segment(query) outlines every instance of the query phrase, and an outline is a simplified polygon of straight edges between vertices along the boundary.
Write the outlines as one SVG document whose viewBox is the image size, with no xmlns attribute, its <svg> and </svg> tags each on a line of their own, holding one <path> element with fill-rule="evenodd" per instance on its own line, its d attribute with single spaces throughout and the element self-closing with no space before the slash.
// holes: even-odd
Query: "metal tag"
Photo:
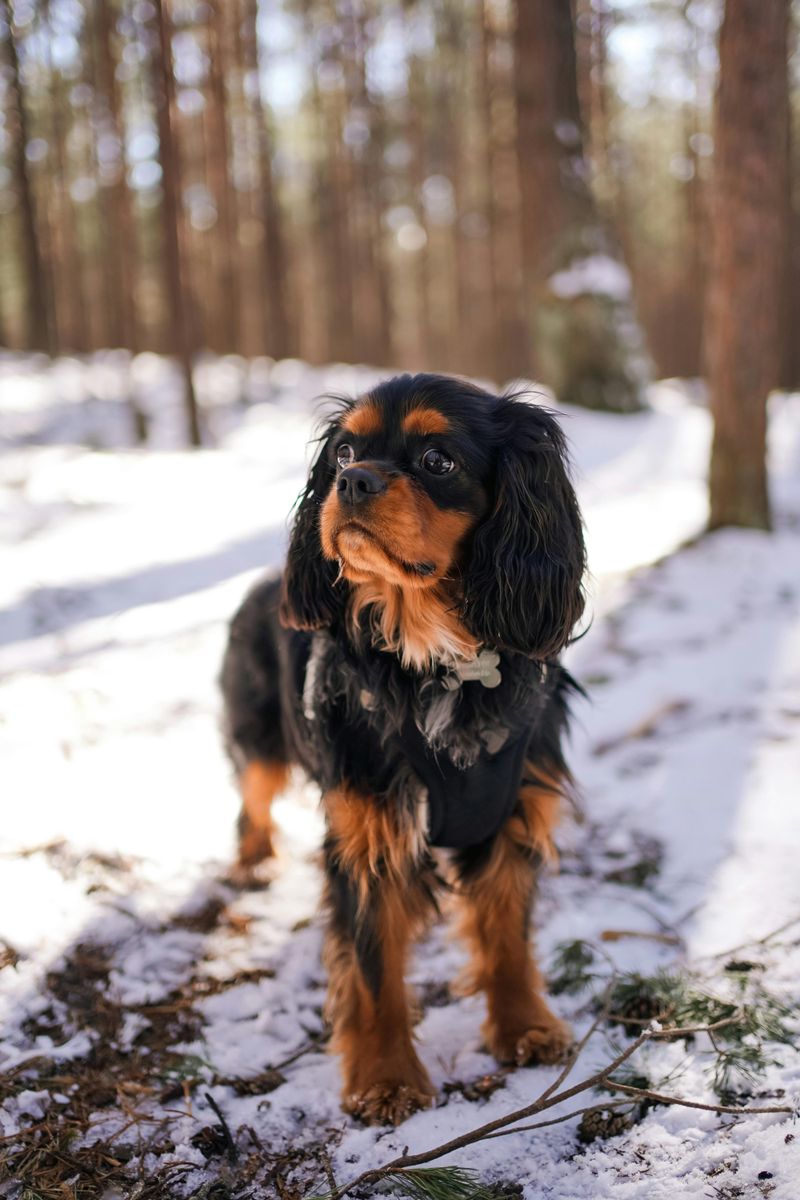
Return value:
<svg viewBox="0 0 800 1200">
<path fill-rule="evenodd" d="M 500 683 L 502 678 L 498 666 L 500 659 L 499 653 L 495 651 L 484 649 L 474 659 L 459 663 L 453 667 L 443 681 L 443 686 L 448 690 L 454 690 L 464 682 L 471 681 L 479 681 L 485 688 L 496 688 Z"/>
</svg>

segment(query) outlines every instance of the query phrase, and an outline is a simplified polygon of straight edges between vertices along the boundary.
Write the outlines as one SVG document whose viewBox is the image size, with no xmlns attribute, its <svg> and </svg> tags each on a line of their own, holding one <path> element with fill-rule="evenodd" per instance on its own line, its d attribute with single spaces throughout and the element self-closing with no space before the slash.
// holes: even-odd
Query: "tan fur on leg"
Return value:
<svg viewBox="0 0 800 1200">
<path fill-rule="evenodd" d="M 326 939 L 325 962 L 329 975 L 328 1015 L 333 1027 L 332 1049 L 341 1054 L 344 1083 L 342 1096 L 344 1108 L 368 1123 L 397 1123 L 432 1102 L 434 1092 L 427 1073 L 414 1050 L 409 1005 L 404 980 L 407 952 L 412 939 L 420 932 L 433 910 L 429 892 L 420 880 L 420 849 L 412 827 L 406 828 L 372 802 L 351 793 L 337 793 L 326 798 L 329 825 L 339 863 L 345 869 L 358 898 L 361 917 L 373 923 L 379 967 L 377 988 L 370 987 L 358 958 L 354 942 L 332 923 Z"/>
<path fill-rule="evenodd" d="M 253 761 L 247 764 L 239 777 L 239 786 L 242 799 L 242 806 L 239 819 L 239 836 L 238 861 L 241 868 L 250 868 L 274 854 L 273 835 L 273 824 L 270 811 L 272 799 L 285 788 L 288 777 L 288 767 L 285 763 Z"/>
<path fill-rule="evenodd" d="M 499 1061 L 521 1064 L 532 1062 L 550 1063 L 560 1060 L 571 1043 L 570 1029 L 551 1012 L 542 995 L 542 981 L 528 943 L 528 929 L 537 857 L 555 855 L 550 838 L 558 807 L 559 785 L 553 778 L 539 774 L 524 784 L 520 792 L 521 812 L 512 816 L 498 835 L 486 866 L 462 887 L 463 918 L 460 930 L 471 946 L 473 956 L 469 990 L 487 992 L 488 1016 L 483 1030 L 488 1048 Z"/>
</svg>

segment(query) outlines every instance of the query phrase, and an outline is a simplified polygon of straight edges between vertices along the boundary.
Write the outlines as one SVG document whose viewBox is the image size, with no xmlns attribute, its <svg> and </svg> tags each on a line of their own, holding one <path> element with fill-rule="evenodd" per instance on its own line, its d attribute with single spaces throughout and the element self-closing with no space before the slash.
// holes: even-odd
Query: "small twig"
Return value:
<svg viewBox="0 0 800 1200">
<path fill-rule="evenodd" d="M 649 1099 L 667 1105 L 675 1105 L 722 1114 L 747 1115 L 764 1114 L 792 1114 L 795 1110 L 791 1107 L 786 1106 L 750 1107 L 741 1107 L 702 1103 L 698 1101 L 692 1101 L 655 1092 L 650 1090 L 606 1080 L 603 1086 L 611 1090 L 622 1092 L 643 1099 Z"/>
<path fill-rule="evenodd" d="M 487 1134 L 485 1140 L 503 1137 L 518 1133 L 549 1127 L 565 1122 L 575 1117 L 580 1116 L 598 1107 L 598 1105 L 593 1104 L 544 1121 L 526 1125 L 516 1126 L 511 1129 L 503 1129 L 493 1133 Z M 621 1107 L 629 1106 L 629 1102 L 625 1100 L 611 1100 L 603 1102 L 601 1106 L 604 1110 Z"/>
<path fill-rule="evenodd" d="M 636 939 L 653 941 L 668 946 L 679 946 L 683 943 L 681 937 L 675 933 L 622 929 L 605 929 L 599 934 L 602 942 L 615 942 L 628 939 Z"/>
<path fill-rule="evenodd" d="M 226 1120 L 218 1104 L 210 1093 L 206 1091 L 205 1098 L 218 1118 L 226 1145 L 229 1161 L 234 1162 L 238 1156 L 237 1148 Z"/>
<path fill-rule="evenodd" d="M 548 1099 L 551 1094 L 558 1089 L 568 1077 L 591 1038 L 598 1029 L 607 1018 L 611 995 L 613 981 L 609 981 L 604 991 L 600 1010 L 582 1038 L 573 1048 L 572 1052 L 555 1080 L 539 1097 L 540 1101 Z"/>
<path fill-rule="evenodd" d="M 304 1044 L 285 1059 L 271 1067 L 271 1070 L 280 1071 L 291 1065 L 304 1055 L 319 1050 L 320 1046 L 324 1044 L 329 1038 L 325 1037 L 314 1040 L 310 1040 Z"/>
<path fill-rule="evenodd" d="M 744 950 L 759 946 L 767 946 L 773 939 L 794 926 L 800 924 L 800 916 L 796 916 L 766 935 L 759 938 L 754 938 L 725 951 L 700 957 L 697 961 L 714 961 L 732 957 Z"/>
<path fill-rule="evenodd" d="M 320 1152 L 320 1157 L 322 1164 L 331 1192 L 336 1192 L 338 1186 L 335 1177 L 330 1156 L 326 1149 L 322 1148 Z"/>
</svg>

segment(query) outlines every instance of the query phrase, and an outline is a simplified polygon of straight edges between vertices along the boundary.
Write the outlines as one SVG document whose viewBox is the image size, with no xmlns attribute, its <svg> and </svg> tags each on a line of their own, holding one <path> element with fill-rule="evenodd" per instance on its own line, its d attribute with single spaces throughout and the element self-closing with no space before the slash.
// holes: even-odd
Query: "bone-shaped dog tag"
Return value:
<svg viewBox="0 0 800 1200">
<path fill-rule="evenodd" d="M 453 690 L 463 682 L 472 681 L 479 681 L 484 687 L 495 688 L 500 684 L 502 676 L 498 668 L 500 657 L 499 652 L 484 649 L 474 659 L 459 663 L 453 667 L 452 672 L 443 682 L 446 690 Z"/>
</svg>

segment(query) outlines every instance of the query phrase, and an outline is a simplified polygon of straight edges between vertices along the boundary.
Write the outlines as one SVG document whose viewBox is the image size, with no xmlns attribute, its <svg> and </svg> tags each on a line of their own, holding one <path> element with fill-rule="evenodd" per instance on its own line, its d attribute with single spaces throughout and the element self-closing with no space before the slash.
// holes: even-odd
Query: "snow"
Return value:
<svg viewBox="0 0 800 1200">
<path fill-rule="evenodd" d="M 480 1046 L 481 1000 L 440 994 L 465 963 L 462 948 L 437 927 L 415 954 L 410 979 L 428 1001 L 418 1030 L 420 1050 L 442 1102 L 396 1129 L 364 1129 L 341 1114 L 337 1062 L 317 1049 L 324 992 L 315 853 L 322 830 L 314 788 L 298 779 L 276 809 L 282 844 L 268 889 L 237 891 L 228 883 L 237 801 L 219 741 L 216 678 L 228 619 L 250 582 L 282 560 L 288 511 L 304 478 L 317 394 L 361 390 L 383 373 L 357 367 L 207 359 L 198 389 L 216 447 L 184 453 L 174 367 L 157 356 L 110 354 L 83 361 L 0 356 L 6 449 L 0 464 L 0 527 L 8 547 L 0 580 L 0 750 L 4 767 L 0 837 L 0 942 L 20 957 L 0 970 L 0 1073 L 43 1055 L 58 1062 L 85 1058 L 103 1035 L 93 1029 L 47 1033 L 47 1010 L 68 1021 L 46 980 L 77 944 L 101 946 L 109 954 L 106 994 L 124 1012 L 115 1043 L 126 1052 L 149 1034 L 148 1010 L 197 980 L 209 986 L 193 1003 L 203 1027 L 175 1049 L 207 1074 L 191 1100 L 147 1101 L 155 1117 L 168 1112 L 172 1147 L 141 1161 L 150 1172 L 171 1161 L 194 1164 L 174 1187 L 185 1196 L 218 1176 L 190 1138 L 216 1119 L 203 1097 L 210 1091 L 234 1132 L 249 1125 L 272 1154 L 325 1142 L 340 1182 L 408 1148 L 422 1150 L 531 1101 L 556 1077 L 555 1068 L 520 1069 L 480 1103 L 440 1089 L 497 1070 Z M 770 407 L 775 533 L 725 531 L 678 549 L 704 527 L 709 418 L 691 388 L 673 381 L 652 386 L 647 411 L 627 416 L 571 411 L 564 413 L 589 540 L 593 624 L 569 653 L 569 664 L 591 694 L 578 708 L 570 758 L 581 788 L 581 820 L 566 820 L 560 836 L 561 872 L 544 879 L 537 915 L 539 953 L 546 965 L 559 942 L 621 930 L 633 935 L 599 943 L 621 969 L 646 972 L 677 959 L 702 965 L 800 918 L 800 828 L 796 818 L 800 772 L 800 396 L 774 396 Z M 794 1126 L 783 1116 L 725 1118 L 691 1109 L 658 1108 L 622 1137 L 577 1150 L 573 1121 L 464 1148 L 450 1159 L 487 1179 L 520 1182 L 527 1200 L 616 1196 L 626 1200 L 740 1195 L 795 1200 L 800 1169 Z M 649 1046 L 645 1056 L 656 1078 L 680 1066 L 677 1095 L 710 1100 L 703 1047 Z M 771 985 L 793 1005 L 800 996 L 799 924 L 755 952 Z M 49 1099 L 34 1083 L 0 1106 L 0 1137 L 39 1118 Z M 129 379 L 153 416 L 151 449 L 133 449 L 124 398 Z M 800 1061 L 790 1052 L 760 1085 L 795 1107 L 800 1099 Z M 255 1076 L 304 1049 L 275 1090 L 248 1096 L 219 1080 Z M 129 1118 L 113 1105 L 96 1112 L 90 1139 L 123 1127 Z M 658 862 L 644 887 L 625 886 L 618 872 L 650 855 Z M 582 1033 L 591 1019 L 580 998 L 561 996 L 555 1006 Z M 597 1036 L 576 1069 L 577 1080 L 609 1059 L 608 1045 Z M 217 900 L 227 917 L 208 929 L 191 918 Z M 304 1194 L 327 1186 L 306 1164 L 297 1177 Z"/>
<path fill-rule="evenodd" d="M 606 254 L 595 253 L 572 261 L 569 266 L 555 273 L 549 280 L 550 291 L 556 296 L 562 299 L 573 299 L 582 295 L 602 295 L 618 301 L 630 300 L 631 288 L 630 274 L 624 264 Z"/>
</svg>

